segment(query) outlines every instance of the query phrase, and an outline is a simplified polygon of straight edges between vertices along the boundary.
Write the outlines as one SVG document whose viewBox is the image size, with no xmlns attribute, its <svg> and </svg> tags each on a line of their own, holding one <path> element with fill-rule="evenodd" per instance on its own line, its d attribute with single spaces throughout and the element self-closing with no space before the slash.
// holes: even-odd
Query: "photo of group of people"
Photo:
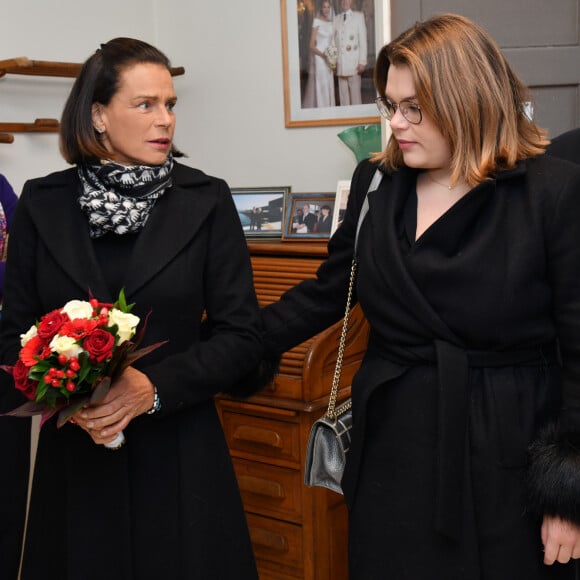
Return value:
<svg viewBox="0 0 580 580">
<path fill-rule="evenodd" d="M 335 206 L 335 195 L 326 193 L 318 194 L 306 194 L 289 194 L 287 204 L 284 234 L 284 238 L 329 238 L 331 233 L 333 217 Z"/>
<path fill-rule="evenodd" d="M 268 188 L 232 188 L 232 195 L 246 238 L 257 238 L 264 237 L 301 240 L 330 238 L 342 222 L 349 194 L 350 181 L 339 181 L 336 193 L 292 193 L 290 187 Z"/>
<path fill-rule="evenodd" d="M 315 233 L 330 233 L 332 220 L 332 207 L 327 203 L 320 206 L 306 202 L 302 206 L 296 209 L 296 212 L 292 220 L 292 232 L 300 234 Z"/>
</svg>

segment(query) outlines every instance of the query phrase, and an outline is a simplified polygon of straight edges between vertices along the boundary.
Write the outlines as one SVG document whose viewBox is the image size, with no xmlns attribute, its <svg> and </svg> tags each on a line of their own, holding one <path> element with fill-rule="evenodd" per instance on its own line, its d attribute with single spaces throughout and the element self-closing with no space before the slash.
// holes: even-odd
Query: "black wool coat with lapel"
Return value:
<svg viewBox="0 0 580 580">
<path fill-rule="evenodd" d="M 255 367 L 262 353 L 258 310 L 247 247 L 230 191 L 225 182 L 176 163 L 173 172 L 173 186 L 158 200 L 144 229 L 137 236 L 130 260 L 125 265 L 124 287 L 128 302 L 136 304 L 133 312 L 143 319 L 150 312 L 143 346 L 162 340 L 169 342 L 136 363 L 157 387 L 162 406 L 157 415 L 143 415 L 133 420 L 125 431 L 127 445 L 113 452 L 94 444 L 83 431 L 71 423 L 57 430 L 53 419 L 43 426 L 39 439 L 23 567 L 23 579 L 126 580 L 213 578 L 256 578 L 251 545 L 229 453 L 213 402 L 215 393 L 234 390 L 237 381 Z M 80 184 L 75 168 L 26 183 L 14 219 L 8 263 L 1 341 L 1 361 L 13 364 L 19 349 L 19 334 L 26 331 L 40 316 L 74 299 L 87 299 L 89 291 L 102 301 L 114 301 L 95 255 L 89 235 L 87 221 L 78 204 Z M 3 380 L 0 393 L 4 411 L 22 402 L 9 381 Z M 202 341 L 200 327 L 204 310 L 212 331 Z M 1 559 L 0 577 L 9 579 L 14 576 Z M 25 489 L 26 481 L 16 480 Z"/>
<path fill-rule="evenodd" d="M 350 512 L 350 578 L 368 580 L 377 578 L 459 580 L 493 580 L 575 578 L 571 566 L 544 567 L 540 538 L 541 515 L 543 511 L 572 519 L 580 506 L 580 499 L 563 502 L 538 500 L 538 514 L 530 509 L 527 498 L 528 446 L 547 419 L 561 419 L 567 433 L 580 428 L 580 169 L 567 162 L 543 156 L 523 162 L 472 189 L 415 241 L 416 213 L 416 173 L 408 168 L 384 173 L 379 189 L 368 193 L 369 211 L 359 234 L 356 294 L 371 327 L 368 350 L 352 385 L 354 421 L 353 438 L 342 485 Z M 303 282 L 263 311 L 268 349 L 280 353 L 338 320 L 343 314 L 358 216 L 376 166 L 364 160 L 354 173 L 344 222 L 329 242 L 329 256 L 314 279 Z M 579 454 L 572 459 L 573 487 L 580 485 Z M 555 476 L 557 490 L 569 477 L 561 473 Z M 543 462 L 546 471 L 560 462 Z"/>
<path fill-rule="evenodd" d="M 555 137 L 547 149 L 547 154 L 576 163 L 580 163 L 580 128 L 576 128 L 565 132 Z"/>
</svg>

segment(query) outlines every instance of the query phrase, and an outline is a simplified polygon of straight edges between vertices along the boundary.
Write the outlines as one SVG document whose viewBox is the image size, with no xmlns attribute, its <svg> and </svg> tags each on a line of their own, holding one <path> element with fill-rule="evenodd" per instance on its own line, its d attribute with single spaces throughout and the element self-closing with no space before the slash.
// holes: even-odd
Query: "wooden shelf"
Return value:
<svg viewBox="0 0 580 580">
<path fill-rule="evenodd" d="M 59 121 L 55 119 L 37 119 L 32 123 L 2 122 L 0 122 L 0 132 L 8 133 L 17 132 L 58 132 L 59 128 Z"/>
<path fill-rule="evenodd" d="M 82 67 L 82 63 L 74 63 L 51 61 L 43 61 L 31 60 L 26 57 L 16 57 L 10 59 L 0 60 L 0 77 L 10 74 L 53 77 L 76 78 Z M 15 122 L 0 122 L 0 143 L 12 143 L 15 139 L 11 133 L 22 132 L 38 133 L 53 132 L 58 132 L 60 127 L 57 119 L 36 119 L 33 123 Z M 183 75 L 185 71 L 184 67 L 173 67 L 169 70 L 173 76 Z"/>
<path fill-rule="evenodd" d="M 81 70 L 82 64 L 78 63 L 74 63 L 51 61 L 43 61 L 31 60 L 26 57 L 18 57 L 16 58 L 0 61 L 0 77 L 9 74 L 13 74 L 35 76 L 41 76 L 75 78 Z M 173 76 L 183 75 L 185 71 L 184 67 L 172 67 L 170 70 Z"/>
</svg>

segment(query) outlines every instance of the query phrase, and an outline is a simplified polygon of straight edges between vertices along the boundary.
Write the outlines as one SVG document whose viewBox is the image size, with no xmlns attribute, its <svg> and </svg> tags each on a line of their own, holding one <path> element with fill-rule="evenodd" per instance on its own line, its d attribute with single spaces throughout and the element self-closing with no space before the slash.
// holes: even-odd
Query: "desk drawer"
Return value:
<svg viewBox="0 0 580 580">
<path fill-rule="evenodd" d="M 256 416 L 238 413 L 224 409 L 222 417 L 224 429 L 229 447 L 234 456 L 236 452 L 249 453 L 264 462 L 264 458 L 284 461 L 291 467 L 299 468 L 301 460 L 300 437 L 300 428 L 298 423 L 269 419 Z"/>
<path fill-rule="evenodd" d="M 301 575 L 303 571 L 303 551 L 302 530 L 301 526 L 288 523 L 247 513 L 246 515 L 255 555 L 259 567 L 261 561 L 265 562 L 267 568 L 273 568 L 290 575 Z"/>
<path fill-rule="evenodd" d="M 242 459 L 234 458 L 233 462 L 245 509 L 251 512 L 301 523 L 302 511 L 302 498 L 301 493 L 302 479 L 301 472 L 287 468 L 274 466 Z"/>
</svg>

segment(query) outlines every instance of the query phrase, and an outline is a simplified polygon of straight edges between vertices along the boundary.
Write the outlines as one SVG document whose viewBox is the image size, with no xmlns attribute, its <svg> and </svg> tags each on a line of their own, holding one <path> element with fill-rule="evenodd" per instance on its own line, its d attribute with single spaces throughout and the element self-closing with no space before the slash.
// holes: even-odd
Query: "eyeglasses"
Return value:
<svg viewBox="0 0 580 580">
<path fill-rule="evenodd" d="M 420 124 L 422 120 L 422 114 L 420 106 L 412 101 L 404 100 L 399 103 L 395 103 L 384 97 L 380 97 L 374 100 L 381 115 L 388 120 L 391 120 L 399 109 L 405 119 L 412 124 Z"/>
</svg>

